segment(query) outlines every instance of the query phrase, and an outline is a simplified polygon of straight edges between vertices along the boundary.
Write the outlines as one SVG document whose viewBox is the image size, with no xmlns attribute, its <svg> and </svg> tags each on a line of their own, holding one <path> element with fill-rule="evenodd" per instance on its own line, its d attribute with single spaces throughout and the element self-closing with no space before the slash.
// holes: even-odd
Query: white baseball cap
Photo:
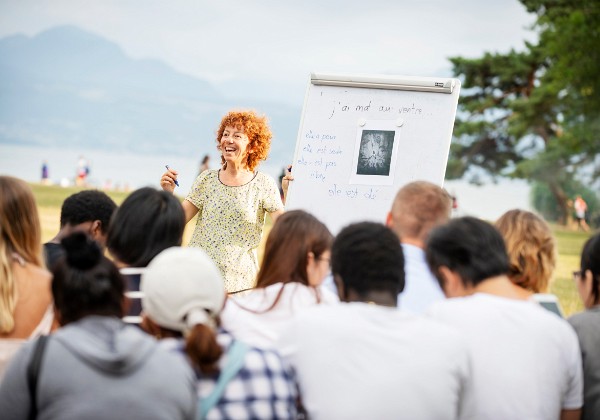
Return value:
<svg viewBox="0 0 600 420">
<path fill-rule="evenodd" d="M 196 324 L 203 324 L 215 328 L 216 324 L 215 319 L 222 309 L 226 295 L 221 274 L 215 264 L 204 251 L 198 248 L 182 247 L 172 247 L 163 251 L 154 258 L 147 267 L 141 277 L 140 290 L 143 294 L 142 301 L 142 307 L 145 314 L 160 326 L 185 333 L 192 329 Z"/>
</svg>

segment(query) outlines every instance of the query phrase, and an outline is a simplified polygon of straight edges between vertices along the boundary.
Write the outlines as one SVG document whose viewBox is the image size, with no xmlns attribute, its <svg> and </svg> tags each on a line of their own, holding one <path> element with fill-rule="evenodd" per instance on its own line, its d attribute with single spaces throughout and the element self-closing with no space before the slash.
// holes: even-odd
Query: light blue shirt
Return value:
<svg viewBox="0 0 600 420">
<path fill-rule="evenodd" d="M 433 303 L 445 299 L 445 297 L 436 278 L 432 275 L 426 262 L 424 249 L 408 244 L 402 244 L 405 263 L 405 287 L 403 292 L 398 295 L 398 307 L 405 311 L 417 314 L 421 314 Z"/>
</svg>

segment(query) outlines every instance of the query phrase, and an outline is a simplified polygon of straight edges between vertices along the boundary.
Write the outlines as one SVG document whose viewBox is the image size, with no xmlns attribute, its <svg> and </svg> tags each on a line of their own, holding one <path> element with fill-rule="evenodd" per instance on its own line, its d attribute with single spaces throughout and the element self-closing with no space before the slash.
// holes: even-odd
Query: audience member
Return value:
<svg viewBox="0 0 600 420">
<path fill-rule="evenodd" d="M 12 360 L 0 388 L 0 409 L 3 419 L 37 418 L 54 419 L 194 419 L 196 406 L 194 373 L 181 354 L 161 348 L 155 340 L 136 327 L 126 325 L 119 318 L 123 315 L 124 297 L 124 282 L 115 265 L 103 256 L 99 246 L 81 231 L 61 240 L 66 253 L 53 268 L 52 290 L 58 319 L 61 326 L 54 334 L 25 344 Z"/>
<path fill-rule="evenodd" d="M 585 420 L 600 419 L 600 413 L 600 293 L 600 234 L 596 234 L 585 243 L 581 256 L 580 271 L 576 271 L 574 275 L 579 293 L 586 310 L 571 317 L 569 321 L 574 328 L 578 336 L 582 354 L 584 386 L 584 403 L 582 417 Z"/>
<path fill-rule="evenodd" d="M 96 190 L 85 190 L 74 194 L 65 199 L 61 207 L 60 222 L 60 229 L 57 235 L 50 241 L 44 244 L 46 266 L 50 267 L 65 253 L 60 244 L 60 242 L 63 238 L 75 232 L 80 231 L 88 233 L 91 238 L 97 241 L 103 249 L 106 244 L 106 238 L 110 219 L 117 206 L 113 200 L 103 192 Z"/>
<path fill-rule="evenodd" d="M 398 298 L 398 306 L 405 310 L 415 313 L 421 313 L 431 304 L 444 298 L 443 294 L 436 279 L 431 273 L 425 261 L 425 242 L 430 231 L 435 227 L 445 223 L 450 219 L 452 204 L 452 200 L 446 191 L 434 184 L 426 181 L 415 181 L 406 185 L 399 190 L 395 198 L 390 212 L 387 217 L 387 224 L 397 235 L 400 239 L 405 260 L 406 285 L 404 291 Z"/>
<path fill-rule="evenodd" d="M 332 269 L 342 303 L 338 305 L 322 305 L 302 311 L 281 336 L 280 351 L 296 372 L 304 407 L 310 419 L 384 419 L 391 418 L 424 419 L 444 419 L 469 418 L 472 411 L 470 369 L 470 362 L 466 345 L 458 333 L 445 326 L 432 321 L 397 309 L 397 297 L 404 287 L 403 253 L 397 236 L 388 228 L 380 224 L 365 222 L 348 226 L 341 231 L 334 241 L 332 249 Z"/>
<path fill-rule="evenodd" d="M 185 223 L 183 208 L 177 198 L 167 192 L 145 187 L 135 191 L 128 196 L 114 214 L 110 222 L 107 239 L 107 248 L 125 277 L 127 285 L 127 295 L 131 301 L 131 305 L 127 314 L 126 322 L 141 323 L 141 296 L 139 292 L 139 285 L 142 272 L 152 259 L 163 250 L 173 246 L 181 246 Z"/>
<path fill-rule="evenodd" d="M 331 245 L 333 238 L 326 226 L 309 213 L 301 210 L 295 210 L 286 213 L 279 217 L 272 228 L 267 239 L 260 269 L 258 275 L 256 288 L 242 296 L 230 297 L 221 317 L 225 329 L 241 340 L 259 347 L 269 347 L 273 345 L 292 317 L 306 307 L 321 303 L 329 304 L 338 302 L 337 296 L 329 290 L 320 287 L 329 270 Z"/>
<path fill-rule="evenodd" d="M 0 379 L 9 360 L 26 340 L 49 332 L 53 322 L 52 298 L 50 290 L 51 275 L 44 267 L 41 239 L 41 228 L 35 199 L 29 186 L 22 180 L 7 176 L 0 176 Z"/>
<path fill-rule="evenodd" d="M 267 174 L 257 170 L 260 161 L 267 158 L 272 136 L 266 117 L 257 115 L 254 111 L 231 111 L 224 116 L 217 132 L 216 145 L 221 154 L 221 167 L 216 170 L 206 170 L 197 177 L 183 204 L 186 223 L 197 215 L 195 229 L 188 245 L 203 249 L 215 262 L 223 274 L 226 290 L 231 293 L 254 288 L 258 267 L 257 248 L 259 247 L 267 212 L 274 219 L 283 213 L 283 204 L 279 194 L 275 180 Z M 172 193 L 177 185 L 178 172 L 168 168 L 161 178 L 160 184 L 163 189 Z M 292 176 L 289 172 L 284 178 L 283 187 L 286 193 Z"/>
<path fill-rule="evenodd" d="M 201 249 L 175 247 L 164 251 L 151 262 L 142 277 L 141 289 L 143 293 L 144 327 L 162 340 L 166 347 L 186 353 L 196 370 L 197 374 L 200 418 L 239 419 L 294 419 L 296 414 L 296 391 L 292 373 L 283 363 L 276 351 L 253 349 L 223 331 L 216 332 L 219 323 L 218 316 L 225 301 L 225 291 L 221 274 L 214 262 Z"/>
<path fill-rule="evenodd" d="M 435 304 L 427 310 L 433 318 L 459 329 L 467 338 L 471 350 L 477 408 L 476 419 L 578 419 L 582 403 L 582 385 L 581 358 L 577 337 L 566 321 L 543 309 L 523 295 L 522 289 L 508 279 L 509 261 L 502 236 L 491 224 L 465 216 L 433 230 L 429 237 L 426 250 L 427 262 L 439 281 L 447 297 L 452 298 Z"/>
<path fill-rule="evenodd" d="M 533 293 L 546 293 L 556 264 L 556 250 L 555 239 L 548 225 L 543 219 L 531 212 L 515 209 L 505 213 L 496 221 L 495 226 L 504 238 L 509 258 L 509 269 L 508 276 L 510 280 L 525 291 L 524 296 L 529 296 Z"/>
</svg>

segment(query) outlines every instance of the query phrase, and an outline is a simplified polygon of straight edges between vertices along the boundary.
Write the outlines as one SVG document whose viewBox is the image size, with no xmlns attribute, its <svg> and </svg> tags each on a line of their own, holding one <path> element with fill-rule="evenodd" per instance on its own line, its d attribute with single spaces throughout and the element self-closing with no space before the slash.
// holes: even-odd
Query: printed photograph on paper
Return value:
<svg viewBox="0 0 600 420">
<path fill-rule="evenodd" d="M 358 159 L 356 169 L 356 175 L 363 175 L 389 176 L 391 167 L 392 153 L 394 147 L 395 131 L 373 130 L 363 130 L 361 136 Z"/>
</svg>

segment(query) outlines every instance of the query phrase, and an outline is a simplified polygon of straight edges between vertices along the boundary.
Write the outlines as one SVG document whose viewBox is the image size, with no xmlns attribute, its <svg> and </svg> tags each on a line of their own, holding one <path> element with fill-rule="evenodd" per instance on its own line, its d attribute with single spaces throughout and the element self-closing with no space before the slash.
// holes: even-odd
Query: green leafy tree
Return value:
<svg viewBox="0 0 600 420">
<path fill-rule="evenodd" d="M 574 223 L 575 217 L 574 204 L 574 200 L 577 195 L 581 195 L 586 202 L 588 209 L 586 216 L 589 224 L 593 226 L 598 226 L 600 215 L 600 201 L 594 191 L 588 188 L 575 179 L 573 181 L 564 185 L 564 189 L 569 198 L 567 201 L 568 214 L 567 212 L 567 221 Z M 558 221 L 561 216 L 559 207 L 551 191 L 549 190 L 547 185 L 535 181 L 532 186 L 531 193 L 532 204 L 546 220 L 553 221 Z"/>
<path fill-rule="evenodd" d="M 466 177 L 476 181 L 483 171 L 494 178 L 501 176 L 526 179 L 545 185 L 551 193 L 559 209 L 559 219 L 564 223 L 569 210 L 567 186 L 578 180 L 585 185 L 595 185 L 600 177 L 600 2 L 596 0 L 521 0 L 529 12 L 535 13 L 537 18 L 534 28 L 538 33 L 539 38 L 536 44 L 525 42 L 524 51 L 512 50 L 505 54 L 487 52 L 480 58 L 471 59 L 459 57 L 450 58 L 455 76 L 462 79 L 463 85 L 447 173 L 448 178 Z"/>
</svg>

